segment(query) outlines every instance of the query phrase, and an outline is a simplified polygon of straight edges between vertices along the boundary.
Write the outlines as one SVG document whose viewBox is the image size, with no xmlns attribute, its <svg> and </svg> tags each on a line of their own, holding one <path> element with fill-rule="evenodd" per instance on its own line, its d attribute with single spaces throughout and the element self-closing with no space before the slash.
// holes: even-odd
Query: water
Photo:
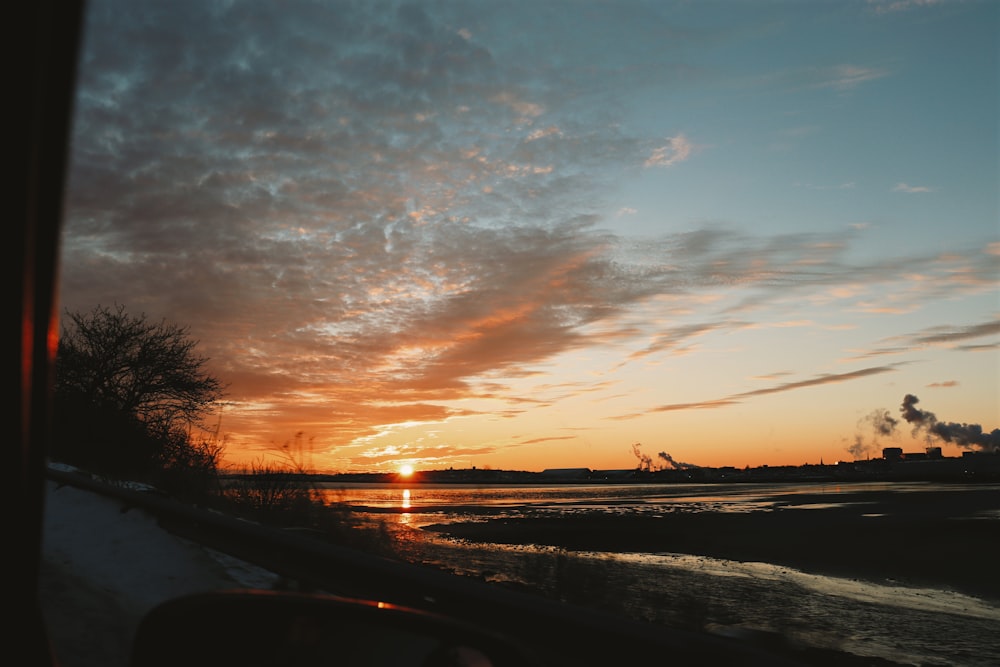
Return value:
<svg viewBox="0 0 1000 667">
<path fill-rule="evenodd" d="M 326 500 L 390 527 L 401 557 L 465 575 L 532 590 L 553 597 L 667 625 L 720 631 L 757 630 L 780 633 L 794 644 L 833 649 L 915 665 L 995 666 L 1000 663 L 1000 600 L 939 588 L 904 586 L 890 580 L 867 581 L 860 578 L 825 576 L 771 563 L 747 562 L 663 552 L 574 551 L 537 545 L 488 545 L 460 541 L 420 529 L 430 525 L 504 518 L 596 516 L 657 517 L 675 513 L 762 513 L 792 510 L 819 514 L 847 507 L 864 516 L 939 511 L 954 520 L 996 522 L 1000 516 L 1000 486 L 962 486 L 919 483 L 876 483 L 868 484 L 666 485 L 566 485 L 526 486 L 337 484 L 321 489 Z M 957 561 L 970 545 L 955 545 Z M 949 498 L 947 507 L 936 499 Z"/>
</svg>

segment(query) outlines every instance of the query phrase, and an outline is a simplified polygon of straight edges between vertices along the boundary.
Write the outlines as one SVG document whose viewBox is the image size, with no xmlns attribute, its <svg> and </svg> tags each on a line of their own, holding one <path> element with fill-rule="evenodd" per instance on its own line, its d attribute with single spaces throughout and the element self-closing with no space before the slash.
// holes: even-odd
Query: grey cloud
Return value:
<svg viewBox="0 0 1000 667">
<path fill-rule="evenodd" d="M 703 401 L 660 405 L 650 409 L 649 412 L 668 412 L 701 409 L 714 409 L 742 403 L 745 399 L 828 384 L 842 382 L 895 371 L 895 366 L 871 367 L 843 373 L 823 374 L 804 380 L 782 383 L 754 390 L 738 393 L 723 397 Z M 640 415 L 628 415 L 618 418 L 623 419 L 633 418 Z"/>
<path fill-rule="evenodd" d="M 978 352 L 979 351 L 988 351 L 1000 349 L 1000 342 L 996 342 L 998 343 L 970 345 L 965 345 L 957 346 L 957 349 L 964 351 Z"/>
<path fill-rule="evenodd" d="M 946 343 L 1000 334 L 1000 319 L 960 328 L 938 328 L 925 334 L 914 336 L 913 342 L 919 344 L 925 344 Z"/>
<path fill-rule="evenodd" d="M 882 345 L 856 356 L 863 358 L 907 352 L 933 345 L 946 345 L 972 339 L 992 336 L 1000 334 L 1000 320 L 993 320 L 986 322 L 961 326 L 945 326 L 935 327 L 919 332 L 887 339 L 882 342 L 891 344 Z M 961 351 L 979 351 L 996 349 L 1000 343 L 954 345 L 954 349 Z"/>
</svg>

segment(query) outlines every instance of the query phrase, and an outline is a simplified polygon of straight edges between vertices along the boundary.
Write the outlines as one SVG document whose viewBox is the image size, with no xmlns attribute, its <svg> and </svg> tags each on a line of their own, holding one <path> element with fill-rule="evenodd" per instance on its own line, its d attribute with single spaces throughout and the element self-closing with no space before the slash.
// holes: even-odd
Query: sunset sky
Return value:
<svg viewBox="0 0 1000 667">
<path fill-rule="evenodd" d="M 816 463 L 879 456 L 883 447 L 941 445 L 949 457 L 970 448 L 943 441 L 928 424 L 1000 428 L 1000 213 L 998 207 L 1000 4 L 992 1 L 684 2 L 653 1 L 239 2 L 91 0 L 79 82 L 62 251 L 60 309 L 75 312 L 119 304 L 131 313 L 187 327 L 228 396 L 211 420 L 225 438 L 227 465 L 275 459 L 286 445 L 318 471 L 343 471 L 488 467 L 523 470 L 636 467 L 633 443 L 651 457 L 709 466 Z M 900 410 L 907 393 L 918 397 L 924 429 Z"/>
</svg>

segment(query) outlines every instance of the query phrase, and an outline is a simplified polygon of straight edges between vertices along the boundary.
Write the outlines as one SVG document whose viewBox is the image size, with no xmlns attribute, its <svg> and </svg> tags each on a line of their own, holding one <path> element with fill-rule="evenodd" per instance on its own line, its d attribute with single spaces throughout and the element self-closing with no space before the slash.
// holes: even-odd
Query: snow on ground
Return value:
<svg viewBox="0 0 1000 667">
<path fill-rule="evenodd" d="M 40 601 L 49 627 L 51 642 L 62 667 L 126 666 L 133 632 L 143 614 L 160 603 L 178 596 L 214 590 L 242 588 L 274 588 L 280 578 L 265 570 L 173 535 L 159 527 L 153 516 L 116 500 L 49 480 L 46 484 L 42 571 L 39 586 Z"/>
<path fill-rule="evenodd" d="M 106 591 L 114 594 L 129 607 L 143 611 L 167 599 L 185 594 L 224 588 L 271 588 L 278 578 L 273 574 L 173 535 L 159 527 L 155 518 L 139 509 L 126 507 L 121 502 L 69 486 L 60 486 L 50 480 L 47 487 L 43 547 L 44 559 L 57 563 Z"/>
</svg>

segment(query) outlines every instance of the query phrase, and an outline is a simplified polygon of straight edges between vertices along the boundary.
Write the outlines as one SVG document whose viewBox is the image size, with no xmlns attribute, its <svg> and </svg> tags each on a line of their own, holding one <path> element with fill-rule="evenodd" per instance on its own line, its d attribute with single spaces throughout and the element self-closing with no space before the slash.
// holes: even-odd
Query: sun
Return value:
<svg viewBox="0 0 1000 667">
<path fill-rule="evenodd" d="M 412 475 L 414 471 L 413 465 L 409 464 L 400 465 L 399 474 L 404 477 L 408 477 Z"/>
</svg>

